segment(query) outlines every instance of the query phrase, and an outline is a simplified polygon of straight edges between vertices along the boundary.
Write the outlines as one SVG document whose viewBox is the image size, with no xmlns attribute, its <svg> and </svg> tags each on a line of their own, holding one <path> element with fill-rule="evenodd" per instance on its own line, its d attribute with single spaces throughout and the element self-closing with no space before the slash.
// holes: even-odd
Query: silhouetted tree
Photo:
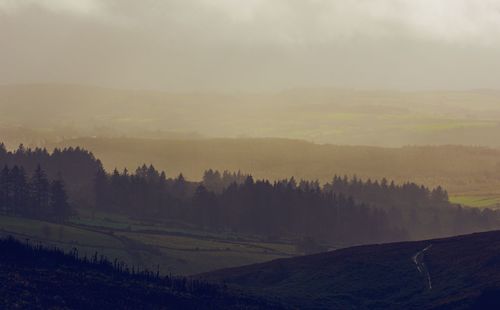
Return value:
<svg viewBox="0 0 500 310">
<path fill-rule="evenodd" d="M 30 196 L 30 186 L 27 182 L 25 173 L 23 168 L 15 166 L 11 169 L 9 177 L 11 189 L 11 211 L 16 210 L 19 214 L 29 215 L 31 210 L 30 209 L 30 198 L 35 199 L 40 198 L 40 196 Z M 40 168 L 39 172 L 43 175 L 43 171 Z M 44 194 L 41 195 L 44 196 Z"/>
<path fill-rule="evenodd" d="M 7 166 L 5 166 L 0 173 L 0 211 L 8 214 L 12 212 L 12 206 L 13 208 L 11 196 L 12 190 L 12 186 L 10 178 L 10 172 Z"/>
<path fill-rule="evenodd" d="M 53 218 L 59 221 L 63 221 L 67 219 L 70 215 L 71 211 L 66 192 L 64 188 L 64 184 L 62 180 L 55 180 L 51 182 L 50 199 L 50 208 L 53 213 Z"/>
<path fill-rule="evenodd" d="M 94 205 L 96 210 L 107 210 L 109 207 L 109 200 L 108 198 L 110 190 L 108 184 L 108 177 L 101 165 L 97 171 L 94 180 L 94 193 L 95 201 Z"/>
<path fill-rule="evenodd" d="M 59 176 L 65 181 L 69 198 L 71 202 L 79 207 L 89 207 L 94 206 L 94 179 L 98 169 L 102 167 L 101 163 L 89 152 L 78 147 L 74 148 L 54 149 L 51 154 L 45 149 L 40 148 L 30 149 L 21 144 L 16 151 L 7 151 L 4 145 L 0 143 L 0 167 L 6 166 L 23 168 L 26 175 L 32 175 L 39 166 L 43 167 L 45 173 L 48 180 L 54 180 Z"/>
<path fill-rule="evenodd" d="M 32 215 L 38 216 L 49 213 L 49 182 L 45 173 L 42 169 L 40 165 L 38 165 L 31 179 L 30 188 L 30 194 L 32 203 L 31 208 Z"/>
<path fill-rule="evenodd" d="M 70 214 L 70 206 L 64 186 L 63 180 L 56 180 L 49 184 L 44 171 L 41 167 L 37 168 L 30 181 L 27 181 L 23 167 L 14 166 L 11 170 L 6 165 L 0 173 L 0 212 L 5 214 L 18 215 L 31 217 L 58 220 L 61 221 L 67 218 Z"/>
</svg>

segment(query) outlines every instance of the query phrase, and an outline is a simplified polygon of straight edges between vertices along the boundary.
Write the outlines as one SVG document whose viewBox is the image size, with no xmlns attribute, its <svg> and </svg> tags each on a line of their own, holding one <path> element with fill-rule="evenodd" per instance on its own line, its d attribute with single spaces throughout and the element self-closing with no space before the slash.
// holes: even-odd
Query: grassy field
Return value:
<svg viewBox="0 0 500 310">
<path fill-rule="evenodd" d="M 68 251 L 78 249 L 80 255 L 92 256 L 96 252 L 100 255 L 104 255 L 111 259 L 117 258 L 127 264 L 155 270 L 159 267 L 161 272 L 183 275 L 194 274 L 219 269 L 267 261 L 295 255 L 295 250 L 294 246 L 285 242 L 281 243 L 272 243 L 263 241 L 251 236 L 239 236 L 232 234 L 222 234 L 208 233 L 184 227 L 171 226 L 160 223 L 148 223 L 113 215 L 99 215 L 94 218 L 76 218 L 65 224 L 59 224 L 36 220 L 0 215 L 0 236 L 11 235 L 21 240 L 27 240 L 61 248 Z"/>
<path fill-rule="evenodd" d="M 500 209 L 500 195 L 490 195 L 492 196 L 484 195 L 458 195 L 456 196 L 451 196 L 449 200 L 453 203 L 460 204 L 464 206 L 476 207 L 481 208 L 485 208 Z"/>
</svg>

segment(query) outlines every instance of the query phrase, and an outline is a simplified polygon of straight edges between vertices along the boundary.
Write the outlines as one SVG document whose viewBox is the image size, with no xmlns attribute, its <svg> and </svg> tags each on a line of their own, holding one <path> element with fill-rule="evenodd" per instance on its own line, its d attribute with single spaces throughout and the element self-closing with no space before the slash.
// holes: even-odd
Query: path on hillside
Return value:
<svg viewBox="0 0 500 310">
<path fill-rule="evenodd" d="M 419 273 L 423 274 L 427 277 L 429 290 L 432 290 L 432 284 L 430 274 L 428 270 L 424 261 L 424 258 L 425 252 L 429 250 L 432 246 L 433 245 L 430 245 L 418 252 L 412 257 L 412 259 L 416 266 Z"/>
</svg>

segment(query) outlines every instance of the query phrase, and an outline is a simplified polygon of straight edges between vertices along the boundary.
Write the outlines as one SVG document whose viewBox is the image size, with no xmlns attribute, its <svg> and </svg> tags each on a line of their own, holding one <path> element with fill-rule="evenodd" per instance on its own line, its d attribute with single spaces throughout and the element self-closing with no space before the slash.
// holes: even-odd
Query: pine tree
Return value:
<svg viewBox="0 0 500 310">
<path fill-rule="evenodd" d="M 109 184 L 108 177 L 101 164 L 100 165 L 95 176 L 94 181 L 94 191 L 95 195 L 94 208 L 94 212 L 97 210 L 105 210 L 108 206 L 109 198 L 108 200 L 109 190 Z"/>
<path fill-rule="evenodd" d="M 0 143 L 0 158 L 2 158 L 6 156 L 8 152 L 7 153 L 7 149 L 4 143 L 2 143 L 4 142 Z"/>
<path fill-rule="evenodd" d="M 69 204 L 67 195 L 65 190 L 63 181 L 59 179 L 60 180 L 55 180 L 51 183 L 50 192 L 50 209 L 53 216 L 56 220 L 61 221 L 65 220 L 69 217 L 71 213 L 71 209 Z"/>
<path fill-rule="evenodd" d="M 31 208 L 31 212 L 30 212 L 32 216 L 40 216 L 44 214 L 48 214 L 49 208 L 49 182 L 45 173 L 42 169 L 40 165 L 38 165 L 35 171 L 31 180 L 31 188 L 30 193 L 32 205 Z"/>
<path fill-rule="evenodd" d="M 176 197 L 181 199 L 185 198 L 186 193 L 187 189 L 187 183 L 182 173 L 175 179 L 173 186 L 173 192 Z"/>
<path fill-rule="evenodd" d="M 10 173 L 9 169 L 6 165 L 0 173 L 0 212 L 5 213 L 9 213 L 9 212 L 11 208 L 11 192 Z"/>
<path fill-rule="evenodd" d="M 11 191 L 12 199 L 11 197 L 12 209 L 17 214 L 29 215 L 29 187 L 26 178 L 25 170 L 21 167 L 14 166 L 10 173 L 10 179 Z"/>
</svg>

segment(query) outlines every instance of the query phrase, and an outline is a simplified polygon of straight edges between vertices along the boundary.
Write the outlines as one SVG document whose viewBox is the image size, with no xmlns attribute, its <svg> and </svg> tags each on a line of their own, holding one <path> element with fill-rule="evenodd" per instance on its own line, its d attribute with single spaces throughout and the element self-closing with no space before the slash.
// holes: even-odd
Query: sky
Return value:
<svg viewBox="0 0 500 310">
<path fill-rule="evenodd" d="M 500 0 L 140 0 L 0 0 L 0 84 L 39 83 L 57 83 L 88 84 L 108 87 L 176 91 L 263 91 L 296 88 L 330 87 L 368 89 L 456 89 L 499 88 L 500 70 Z"/>
</svg>

